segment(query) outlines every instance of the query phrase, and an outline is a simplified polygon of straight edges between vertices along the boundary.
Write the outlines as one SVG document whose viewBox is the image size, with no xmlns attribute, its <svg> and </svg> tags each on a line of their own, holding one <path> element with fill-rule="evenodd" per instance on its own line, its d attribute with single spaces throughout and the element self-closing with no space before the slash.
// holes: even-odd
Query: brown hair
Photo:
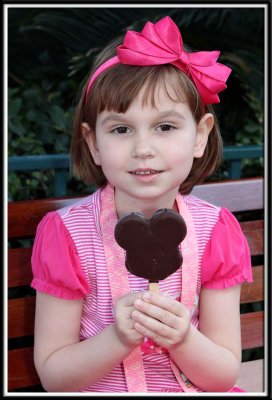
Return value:
<svg viewBox="0 0 272 400">
<path fill-rule="evenodd" d="M 96 121 L 98 114 L 105 110 L 125 113 L 141 89 L 145 87 L 143 98 L 145 105 L 149 100 L 155 108 L 155 90 L 159 82 L 163 84 L 167 94 L 174 101 L 187 102 L 197 124 L 206 112 L 213 113 L 215 121 L 214 126 L 209 135 L 208 142 L 202 157 L 194 159 L 190 173 L 179 189 L 182 194 L 189 194 L 195 185 L 203 182 L 205 178 L 212 174 L 219 165 L 222 154 L 222 141 L 217 120 L 211 105 L 204 107 L 199 94 L 193 82 L 185 73 L 170 64 L 146 67 L 117 64 L 109 68 L 98 76 L 94 82 L 87 97 L 86 92 L 88 81 L 84 86 L 79 103 L 76 109 L 71 147 L 71 157 L 72 169 L 76 176 L 83 180 L 87 184 L 94 183 L 99 187 L 104 185 L 107 181 L 101 167 L 95 164 L 82 133 L 82 122 L 88 123 L 91 129 L 95 132 Z M 90 75 L 103 63 L 110 58 L 116 55 L 116 47 L 123 41 L 118 39 L 107 46 L 96 61 Z M 167 89 L 168 84 L 175 92 L 175 98 L 171 97 Z"/>
</svg>

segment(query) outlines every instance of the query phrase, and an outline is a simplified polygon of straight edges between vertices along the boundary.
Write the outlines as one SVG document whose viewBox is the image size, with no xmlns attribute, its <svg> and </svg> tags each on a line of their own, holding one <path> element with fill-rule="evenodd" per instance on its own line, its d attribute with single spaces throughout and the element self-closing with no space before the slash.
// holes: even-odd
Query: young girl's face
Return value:
<svg viewBox="0 0 272 400">
<path fill-rule="evenodd" d="M 180 185 L 187 177 L 191 169 L 194 157 L 202 157 L 207 142 L 209 133 L 213 125 L 213 114 L 205 114 L 197 125 L 187 103 L 172 100 L 165 91 L 162 86 L 158 86 L 155 93 L 156 107 L 152 106 L 150 101 L 144 106 L 142 102 L 143 90 L 138 95 L 125 113 L 106 110 L 100 113 L 97 118 L 95 133 L 90 132 L 87 124 L 83 124 L 84 134 L 95 163 L 101 166 L 107 179 L 115 188 L 115 196 L 120 210 L 129 211 L 146 208 L 142 205 L 148 203 L 163 207 L 172 207 Z M 173 89 L 168 88 L 169 94 L 174 96 Z"/>
</svg>

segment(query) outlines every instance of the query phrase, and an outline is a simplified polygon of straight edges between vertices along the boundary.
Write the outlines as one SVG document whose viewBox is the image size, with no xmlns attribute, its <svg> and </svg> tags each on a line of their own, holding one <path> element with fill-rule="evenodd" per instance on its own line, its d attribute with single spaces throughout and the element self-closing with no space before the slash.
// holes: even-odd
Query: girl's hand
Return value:
<svg viewBox="0 0 272 400">
<path fill-rule="evenodd" d="M 127 347 L 136 347 L 140 345 L 144 340 L 144 336 L 134 328 L 134 321 L 131 315 L 135 309 L 134 304 L 135 300 L 141 298 L 144 292 L 138 292 L 136 293 L 131 293 L 120 298 L 116 303 L 114 311 L 115 319 L 113 326 L 117 335 L 118 339 Z"/>
<path fill-rule="evenodd" d="M 134 321 L 134 326 L 135 330 L 144 336 L 154 340 L 161 347 L 168 349 L 172 348 L 184 343 L 189 332 L 190 328 L 190 314 L 188 309 L 179 302 L 161 293 L 144 292 L 141 298 L 135 299 L 134 303 L 135 311 L 132 311 L 132 317 Z"/>
</svg>

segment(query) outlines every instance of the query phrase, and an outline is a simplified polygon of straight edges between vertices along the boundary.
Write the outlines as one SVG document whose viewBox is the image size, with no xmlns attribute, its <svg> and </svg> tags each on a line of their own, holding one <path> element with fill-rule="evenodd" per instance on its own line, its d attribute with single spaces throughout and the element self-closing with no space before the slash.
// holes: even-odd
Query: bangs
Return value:
<svg viewBox="0 0 272 400">
<path fill-rule="evenodd" d="M 105 110 L 120 113 L 125 113 L 128 109 L 139 93 L 143 88 L 142 102 L 143 106 L 150 104 L 156 109 L 156 96 L 158 87 L 162 88 L 170 99 L 175 102 L 179 102 L 188 103 L 190 110 L 198 121 L 201 117 L 203 113 L 198 111 L 201 107 L 202 103 L 198 92 L 193 82 L 189 79 L 187 75 L 177 68 L 169 64 L 165 65 L 142 67 L 123 65 L 119 64 L 110 68 L 100 75 L 94 83 L 91 89 L 86 102 L 85 113 L 85 121 L 88 122 L 92 129 L 95 129 L 97 115 Z"/>
</svg>

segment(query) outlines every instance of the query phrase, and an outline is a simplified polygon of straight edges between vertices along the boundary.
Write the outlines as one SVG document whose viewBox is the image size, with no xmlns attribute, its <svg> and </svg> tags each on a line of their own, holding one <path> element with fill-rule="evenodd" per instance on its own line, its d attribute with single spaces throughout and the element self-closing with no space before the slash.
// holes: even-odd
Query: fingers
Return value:
<svg viewBox="0 0 272 400">
<path fill-rule="evenodd" d="M 160 321 L 150 317 L 138 311 L 133 311 L 132 313 L 132 317 L 135 322 L 134 326 L 136 330 L 145 336 L 151 338 L 156 341 L 158 336 L 165 337 L 173 336 L 174 334 L 174 329 L 171 327 L 165 324 Z"/>
<path fill-rule="evenodd" d="M 154 340 L 158 344 L 166 348 L 179 343 L 183 340 L 189 329 L 190 323 L 190 314 L 188 309 L 183 305 L 177 301 L 161 293 L 155 294 L 148 292 L 144 292 L 142 298 L 135 299 L 134 304 L 135 310 L 131 312 L 131 316 L 135 322 L 134 327 L 138 332 L 145 336 Z"/>
<path fill-rule="evenodd" d="M 129 307 L 134 307 L 134 303 L 136 299 L 140 299 L 143 297 L 143 293 L 145 292 L 140 291 L 138 292 L 136 292 L 127 294 L 119 299 L 117 302 L 122 304 L 122 306 Z"/>
<path fill-rule="evenodd" d="M 139 345 L 144 339 L 140 332 L 135 329 L 134 325 L 134 321 L 131 316 L 132 313 L 135 309 L 134 305 L 134 301 L 142 296 L 142 292 L 135 293 L 131 293 L 124 296 L 119 299 L 116 303 L 114 309 L 114 318 L 115 316 L 114 328 L 118 337 L 121 342 L 127 346 L 132 346 Z"/>
<path fill-rule="evenodd" d="M 132 316 L 135 322 L 134 325 L 135 330 L 144 337 L 151 339 L 159 346 L 163 348 L 169 349 L 175 345 L 181 342 L 182 338 L 179 331 L 172 328 L 153 318 L 149 317 L 142 313 L 138 311 L 133 311 Z"/>
<path fill-rule="evenodd" d="M 118 299 L 115 306 L 114 311 L 115 317 L 117 317 L 121 314 L 122 317 L 126 317 L 128 319 L 132 318 L 131 317 L 131 312 L 135 309 L 134 302 L 136 299 L 140 299 L 142 297 L 143 293 L 144 292 L 137 292 L 133 293 L 130 293 Z"/>
<path fill-rule="evenodd" d="M 144 292 L 141 298 L 135 299 L 134 303 L 134 307 L 138 310 L 146 314 L 151 317 L 160 321 L 167 325 L 172 327 L 176 327 L 176 323 L 182 318 L 188 316 L 188 309 L 183 305 L 179 302 L 161 293 L 159 294 L 155 294 L 148 292 Z"/>
</svg>

